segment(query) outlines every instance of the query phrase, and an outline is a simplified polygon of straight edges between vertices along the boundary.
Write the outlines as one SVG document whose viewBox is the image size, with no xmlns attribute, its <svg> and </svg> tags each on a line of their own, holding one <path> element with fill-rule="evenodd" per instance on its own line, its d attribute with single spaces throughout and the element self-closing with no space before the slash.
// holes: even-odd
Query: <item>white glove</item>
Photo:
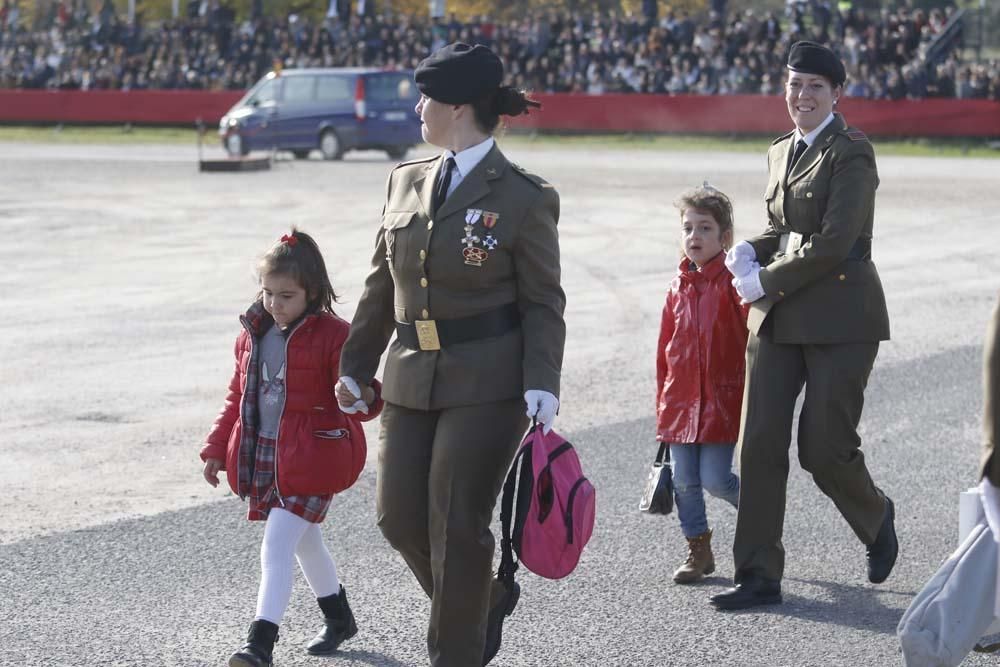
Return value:
<svg viewBox="0 0 1000 667">
<path fill-rule="evenodd" d="M 559 401 L 552 393 L 542 390 L 527 390 L 524 394 L 524 399 L 527 406 L 526 416 L 534 418 L 543 425 L 543 434 L 548 434 L 551 430 L 554 423 L 559 406 Z"/>
<path fill-rule="evenodd" d="M 750 271 L 745 276 L 733 278 L 732 283 L 740 297 L 747 303 L 751 303 L 765 296 L 759 275 L 761 268 L 758 263 L 752 261 Z"/>
<path fill-rule="evenodd" d="M 341 376 L 339 380 L 357 399 L 355 403 L 351 406 L 346 407 L 342 405 L 339 405 L 341 411 L 346 414 L 354 414 L 360 411 L 366 415 L 369 410 L 367 405 L 361 396 L 361 391 L 357 383 L 353 378 L 346 376 Z"/>
<path fill-rule="evenodd" d="M 725 260 L 725 265 L 732 275 L 737 278 L 743 278 L 751 271 L 752 267 L 756 262 L 756 254 L 752 245 L 745 241 L 741 241 L 727 252 Z"/>
</svg>

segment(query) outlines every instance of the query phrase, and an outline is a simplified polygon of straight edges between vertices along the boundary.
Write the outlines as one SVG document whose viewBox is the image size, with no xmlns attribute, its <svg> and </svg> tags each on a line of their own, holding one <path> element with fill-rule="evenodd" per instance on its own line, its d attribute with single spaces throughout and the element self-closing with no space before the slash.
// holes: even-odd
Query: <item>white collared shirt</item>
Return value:
<svg viewBox="0 0 1000 667">
<path fill-rule="evenodd" d="M 814 130 L 803 136 L 797 128 L 795 131 L 795 141 L 793 142 L 793 146 L 799 140 L 804 140 L 807 146 L 811 146 L 822 131 L 833 121 L 835 117 L 833 112 L 831 112 L 822 123 L 819 124 Z"/>
<path fill-rule="evenodd" d="M 451 195 L 462 181 L 472 170 L 491 150 L 495 142 L 493 137 L 489 136 L 485 141 L 455 153 L 450 150 L 446 150 L 443 155 L 443 160 L 453 156 L 455 162 L 446 198 Z"/>
</svg>

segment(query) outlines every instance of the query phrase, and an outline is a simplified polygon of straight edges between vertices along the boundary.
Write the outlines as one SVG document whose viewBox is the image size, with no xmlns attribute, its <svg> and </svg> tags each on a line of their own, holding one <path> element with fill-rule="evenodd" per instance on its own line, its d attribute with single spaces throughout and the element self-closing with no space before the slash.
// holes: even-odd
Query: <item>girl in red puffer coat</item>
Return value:
<svg viewBox="0 0 1000 667">
<path fill-rule="evenodd" d="M 321 253 L 312 237 L 293 228 L 291 234 L 283 236 L 263 257 L 258 268 L 260 294 L 241 320 L 244 328 L 235 342 L 236 363 L 226 402 L 201 452 L 205 480 L 217 487 L 219 471 L 225 470 L 231 489 L 248 502 L 248 519 L 266 521 L 261 552 L 261 577 L 256 612 L 245 644 L 229 660 L 230 667 L 270 667 L 279 625 L 291 596 L 294 561 L 298 561 L 325 617 L 325 626 L 306 648 L 312 654 L 329 655 L 358 631 L 332 556 L 324 544 L 319 524 L 324 520 L 333 495 L 353 485 L 365 464 L 367 448 L 360 422 L 376 417 L 382 406 L 378 384 L 359 387 L 359 412 L 347 416 L 339 409 L 333 389 L 339 377 L 339 358 L 350 326 L 332 312 L 335 296 Z"/>
<path fill-rule="evenodd" d="M 716 569 L 702 489 L 736 506 L 739 494 L 739 480 L 732 470 L 733 451 L 739 434 L 744 378 L 748 306 L 742 302 L 731 282 L 732 277 L 724 264 L 725 252 L 733 241 L 733 213 L 729 198 L 707 184 L 682 194 L 676 203 L 681 219 L 682 262 L 668 292 L 662 316 L 657 353 L 657 441 L 669 447 L 677 511 L 683 533 L 688 543 L 688 559 L 674 572 L 674 582 L 684 584 L 698 582 Z"/>
</svg>

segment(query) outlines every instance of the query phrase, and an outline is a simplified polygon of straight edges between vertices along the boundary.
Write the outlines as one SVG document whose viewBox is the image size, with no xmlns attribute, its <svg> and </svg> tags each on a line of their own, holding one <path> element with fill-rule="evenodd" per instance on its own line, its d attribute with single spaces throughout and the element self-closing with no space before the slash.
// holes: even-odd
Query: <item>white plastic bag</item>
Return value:
<svg viewBox="0 0 1000 667">
<path fill-rule="evenodd" d="M 994 635 L 1000 631 L 1000 570 L 998 563 L 1000 553 L 1000 490 L 985 482 L 960 494 L 959 509 L 959 546 L 914 599 L 900 621 L 897 629 L 903 652 L 904 664 L 908 667 L 935 667 L 958 666 L 973 648 L 984 635 Z"/>
<path fill-rule="evenodd" d="M 915 598 L 901 619 L 897 628 L 905 667 L 957 667 L 972 650 L 981 637 L 988 632 L 993 621 L 997 575 L 998 547 L 991 530 L 984 520 L 976 524 L 957 550 L 949 557 Z"/>
</svg>

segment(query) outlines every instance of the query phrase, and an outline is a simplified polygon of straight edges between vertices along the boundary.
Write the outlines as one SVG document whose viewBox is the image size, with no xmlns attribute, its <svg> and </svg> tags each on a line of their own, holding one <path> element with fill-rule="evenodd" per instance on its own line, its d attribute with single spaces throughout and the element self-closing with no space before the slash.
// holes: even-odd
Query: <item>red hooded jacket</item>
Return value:
<svg viewBox="0 0 1000 667">
<path fill-rule="evenodd" d="M 349 330 L 349 324 L 332 313 L 307 315 L 288 336 L 286 346 L 285 404 L 278 428 L 276 482 L 281 496 L 322 495 L 343 491 L 355 482 L 365 464 L 367 449 L 364 431 L 359 422 L 372 419 L 379 414 L 383 405 L 380 385 L 375 381 L 376 400 L 367 414 L 345 415 L 339 408 L 334 391 L 339 375 L 340 352 Z M 236 363 L 225 404 L 207 438 L 201 453 L 202 460 L 213 458 L 224 461 L 230 488 L 243 498 L 248 494 L 250 461 L 245 455 L 241 472 L 240 449 L 252 446 L 257 434 L 243 427 L 247 414 L 255 413 L 259 380 L 256 365 L 258 340 L 273 322 L 258 301 L 242 319 L 245 330 L 238 336 L 235 346 Z"/>
<path fill-rule="evenodd" d="M 663 311 L 657 353 L 657 440 L 670 443 L 732 443 L 738 439 L 745 375 L 745 352 L 748 338 L 747 317 L 749 306 L 744 304 L 731 283 L 732 277 L 724 264 L 725 253 L 721 253 L 699 270 L 692 269 L 693 263 L 684 258 L 670 286 Z"/>
</svg>

